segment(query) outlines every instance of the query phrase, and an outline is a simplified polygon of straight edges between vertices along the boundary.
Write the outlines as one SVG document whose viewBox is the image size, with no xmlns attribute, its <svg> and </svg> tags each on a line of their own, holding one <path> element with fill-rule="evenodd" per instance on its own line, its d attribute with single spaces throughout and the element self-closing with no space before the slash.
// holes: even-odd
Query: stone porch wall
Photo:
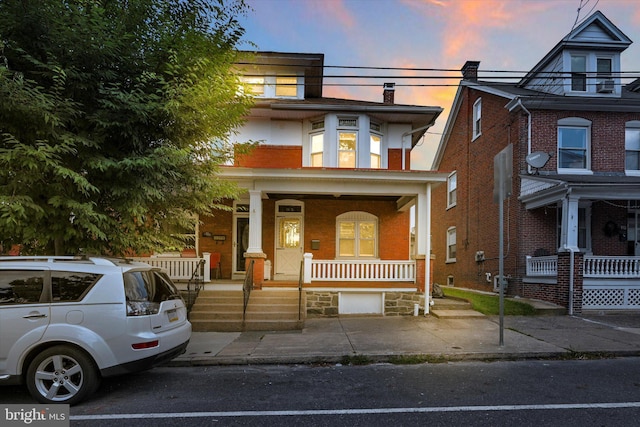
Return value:
<svg viewBox="0 0 640 427">
<path fill-rule="evenodd" d="M 424 305 L 424 294 L 420 292 L 385 292 L 384 316 L 409 316 L 414 314 L 414 305 L 419 304 L 423 309 Z M 338 292 L 332 291 L 306 291 L 306 308 L 308 317 L 337 317 L 339 314 L 338 303 L 339 301 Z"/>
</svg>

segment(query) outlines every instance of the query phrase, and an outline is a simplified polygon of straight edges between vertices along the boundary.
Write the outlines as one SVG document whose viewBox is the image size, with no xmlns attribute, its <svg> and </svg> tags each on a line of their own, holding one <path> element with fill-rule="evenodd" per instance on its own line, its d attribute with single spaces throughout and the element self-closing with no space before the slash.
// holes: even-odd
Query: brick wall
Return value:
<svg viewBox="0 0 640 427">
<path fill-rule="evenodd" d="M 300 168 L 302 165 L 302 147 L 298 146 L 257 145 L 248 155 L 236 157 L 235 166 L 253 168 Z"/>
<path fill-rule="evenodd" d="M 447 284 L 447 276 L 453 276 L 455 286 L 487 290 L 493 290 L 493 275 L 498 273 L 499 238 L 499 205 L 493 201 L 493 162 L 495 155 L 512 142 L 514 143 L 514 159 L 517 159 L 519 126 L 519 116 L 512 117 L 504 107 L 506 100 L 503 98 L 465 88 L 461 108 L 448 142 L 439 171 L 457 171 L 457 205 L 449 209 L 446 208 L 447 186 L 443 185 L 436 188 L 433 193 L 432 228 L 432 247 L 436 256 L 434 268 L 434 281 L 443 285 Z M 505 201 L 505 255 L 505 274 L 514 274 L 517 267 L 514 235 L 517 230 L 515 220 L 517 213 L 516 195 Z M 482 98 L 482 135 L 472 141 L 471 128 L 473 103 L 480 97 Z M 446 263 L 446 231 L 451 226 L 456 226 L 457 240 L 457 256 L 455 263 Z M 476 251 L 484 251 L 485 262 L 475 262 Z M 486 272 L 491 275 L 488 282 Z"/>
</svg>

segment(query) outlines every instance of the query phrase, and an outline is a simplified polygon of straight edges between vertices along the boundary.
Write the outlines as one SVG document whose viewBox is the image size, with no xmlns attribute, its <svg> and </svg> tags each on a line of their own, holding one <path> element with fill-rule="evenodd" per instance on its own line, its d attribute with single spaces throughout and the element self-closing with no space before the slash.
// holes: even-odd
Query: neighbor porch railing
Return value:
<svg viewBox="0 0 640 427">
<path fill-rule="evenodd" d="M 539 277 L 541 276 L 548 277 L 557 276 L 557 256 L 547 256 L 535 257 L 527 256 L 526 263 L 526 276 L 535 276 Z"/>
<path fill-rule="evenodd" d="M 204 252 L 201 257 L 158 256 L 142 257 L 132 257 L 133 260 L 142 262 L 164 269 L 173 281 L 184 282 L 188 282 L 192 277 L 197 268 L 202 270 L 202 279 L 205 283 L 210 281 L 210 271 L 211 267 L 210 258 L 210 253 Z M 204 265 L 200 264 L 204 261 Z"/>
<path fill-rule="evenodd" d="M 583 276 L 586 278 L 593 278 L 610 279 L 614 278 L 623 279 L 629 279 L 640 278 L 640 257 L 626 256 L 604 256 L 584 255 L 584 261 Z M 526 274 L 530 277 L 552 277 L 557 276 L 557 256 L 552 256 L 532 257 L 528 256 L 526 260 Z"/>
<path fill-rule="evenodd" d="M 304 254 L 304 283 L 309 283 L 312 281 L 387 281 L 410 282 L 416 283 L 416 268 L 415 261 L 393 260 L 313 260 L 311 254 Z"/>
<path fill-rule="evenodd" d="M 599 278 L 640 278 L 640 257 L 626 257 L 604 256 L 585 256 L 584 263 L 584 277 Z"/>
</svg>

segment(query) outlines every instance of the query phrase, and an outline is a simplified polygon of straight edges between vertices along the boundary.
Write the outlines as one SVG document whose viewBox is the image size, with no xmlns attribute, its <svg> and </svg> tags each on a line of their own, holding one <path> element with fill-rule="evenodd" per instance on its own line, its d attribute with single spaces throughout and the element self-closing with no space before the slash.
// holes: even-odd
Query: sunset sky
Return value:
<svg viewBox="0 0 640 427">
<path fill-rule="evenodd" d="M 632 0 L 246 0 L 253 10 L 241 23 L 246 30 L 245 39 L 255 45 L 244 44 L 239 47 L 246 50 L 311 53 L 324 53 L 325 65 L 348 68 L 325 68 L 325 75 L 384 76 L 379 79 L 325 78 L 325 83 L 339 83 L 347 86 L 325 86 L 323 96 L 381 102 L 383 82 L 396 82 L 395 102 L 401 104 L 440 106 L 446 110 L 413 153 L 412 166 L 416 169 L 429 169 L 461 76 L 459 70 L 467 60 L 480 61 L 479 78 L 489 79 L 493 74 L 489 71 L 514 71 L 505 75 L 520 77 L 531 68 L 577 24 L 598 9 L 634 42 L 622 55 L 622 71 L 637 72 L 636 77 L 640 77 L 640 1 Z M 451 76 L 451 79 L 406 79 L 401 76 Z M 399 68 L 395 70 L 353 69 L 347 67 L 374 67 Z M 410 71 L 406 68 L 449 70 L 454 71 Z"/>
</svg>

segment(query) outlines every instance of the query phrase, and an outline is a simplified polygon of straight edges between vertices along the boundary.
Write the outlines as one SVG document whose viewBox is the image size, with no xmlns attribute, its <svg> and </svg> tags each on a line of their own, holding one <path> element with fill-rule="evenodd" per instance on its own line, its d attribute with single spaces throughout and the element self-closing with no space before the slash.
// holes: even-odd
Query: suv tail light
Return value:
<svg viewBox="0 0 640 427">
<path fill-rule="evenodd" d="M 159 303 L 147 301 L 127 301 L 127 316 L 136 316 L 153 315 L 158 313 L 160 305 Z"/>
</svg>

